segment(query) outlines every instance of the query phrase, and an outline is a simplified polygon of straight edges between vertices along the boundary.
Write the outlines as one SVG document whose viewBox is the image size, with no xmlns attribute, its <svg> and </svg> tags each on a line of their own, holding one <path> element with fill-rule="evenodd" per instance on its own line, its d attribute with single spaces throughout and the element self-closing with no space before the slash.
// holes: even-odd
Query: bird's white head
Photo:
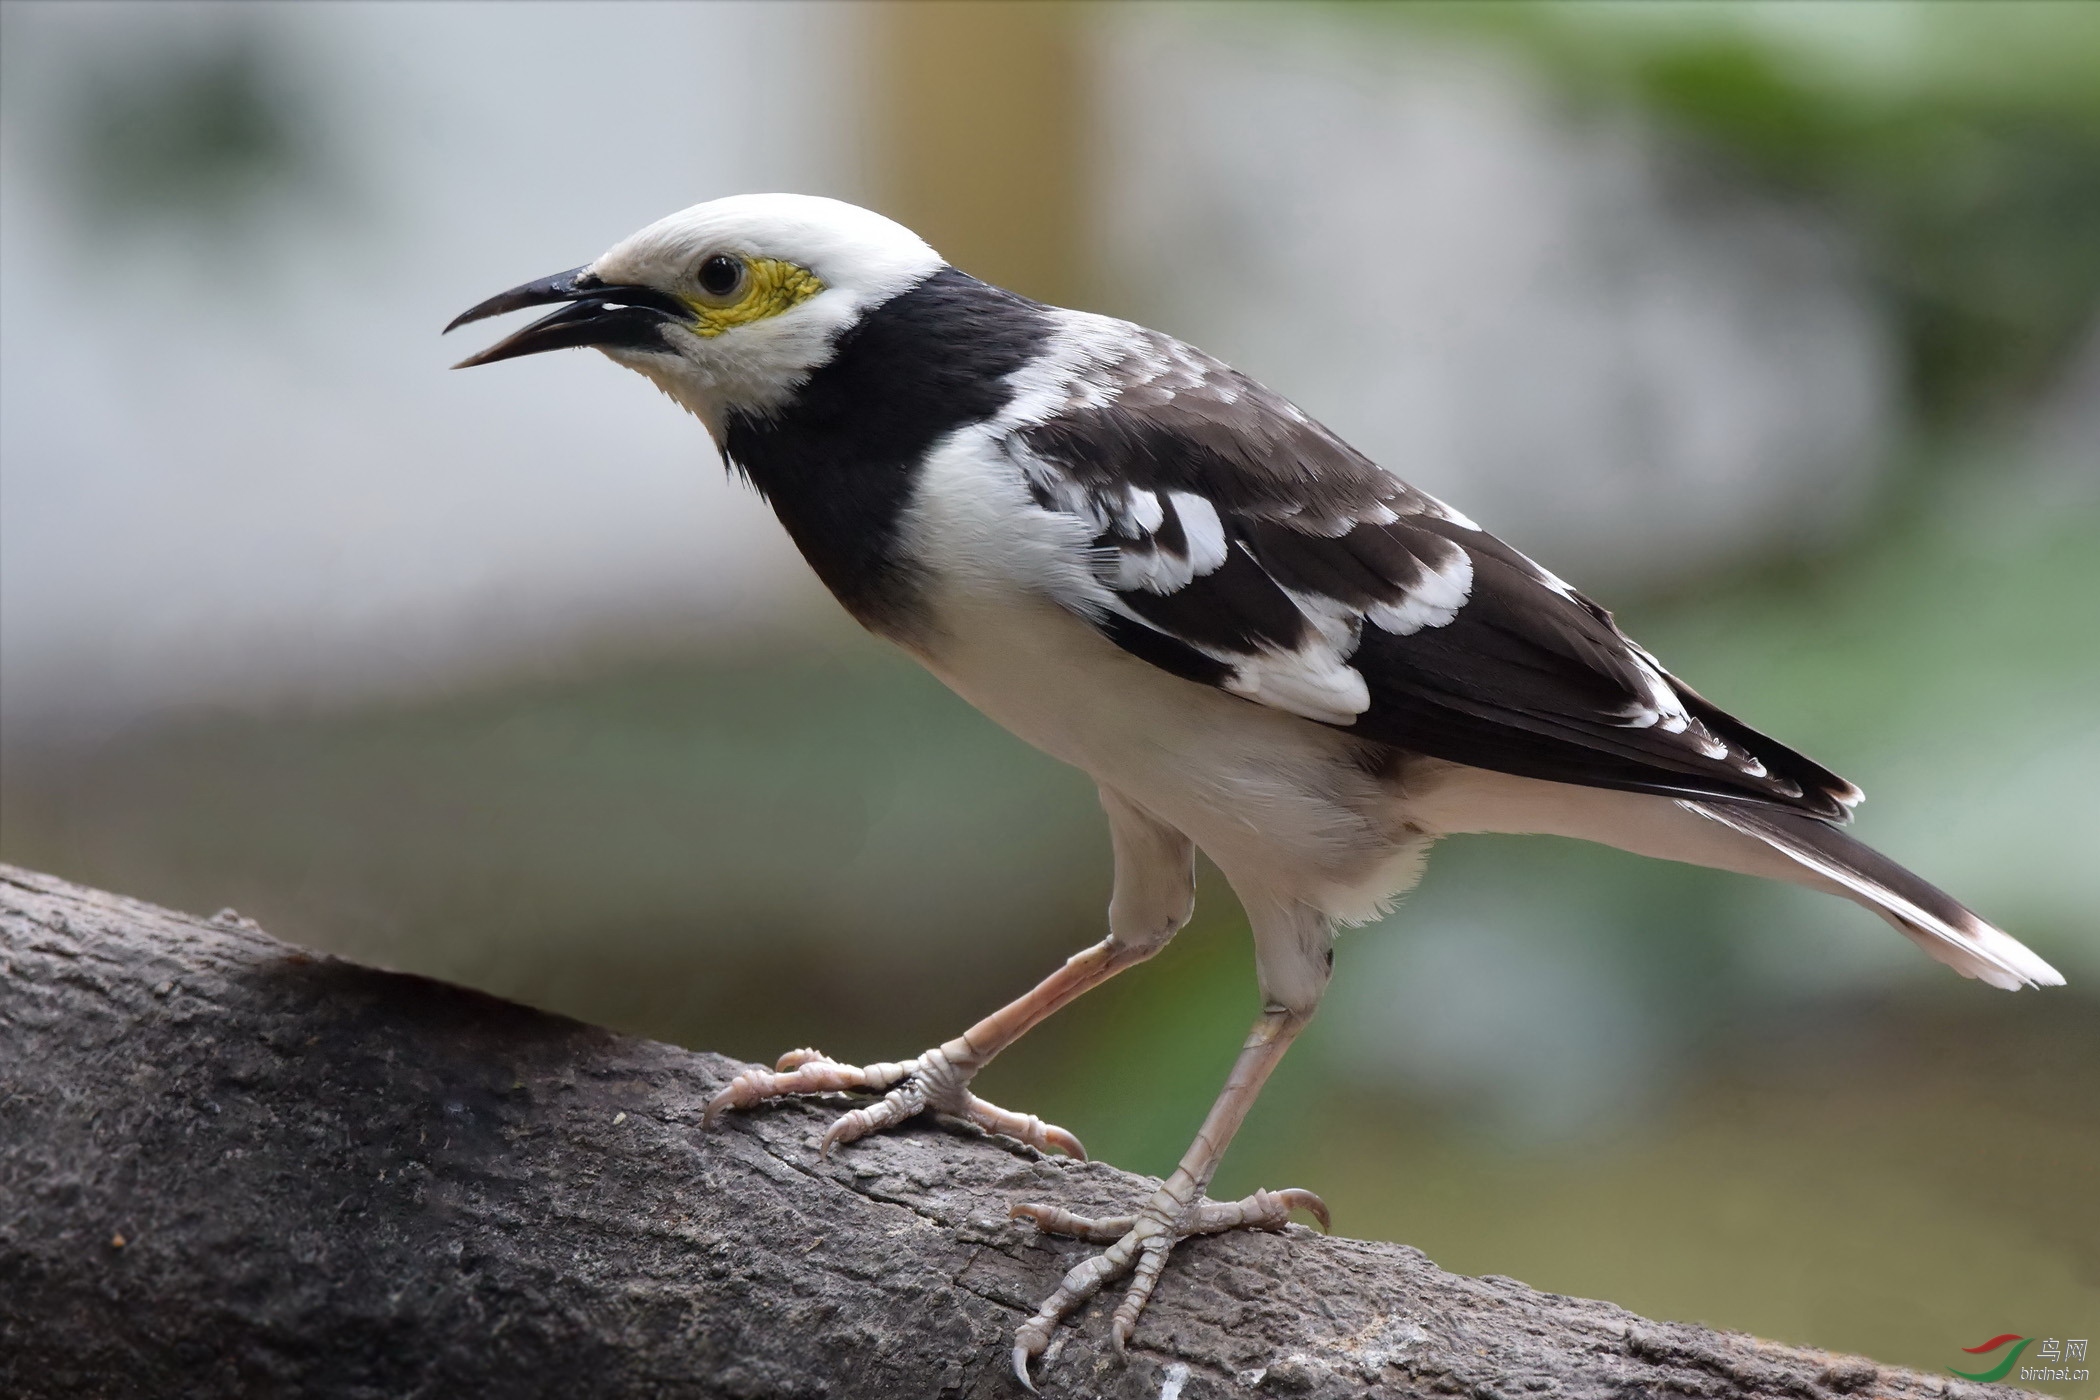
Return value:
<svg viewBox="0 0 2100 1400">
<path fill-rule="evenodd" d="M 453 321 L 448 330 L 504 312 L 557 303 L 562 307 L 460 364 L 465 367 L 558 348 L 591 346 L 644 375 L 707 423 L 719 441 L 725 413 L 763 413 L 789 399 L 811 372 L 829 359 L 838 336 L 872 308 L 915 285 L 944 265 L 939 255 L 911 230 L 871 211 L 834 199 L 792 194 L 753 194 L 716 199 L 666 217 L 621 241 L 589 264 L 521 285 L 482 302 Z"/>
</svg>

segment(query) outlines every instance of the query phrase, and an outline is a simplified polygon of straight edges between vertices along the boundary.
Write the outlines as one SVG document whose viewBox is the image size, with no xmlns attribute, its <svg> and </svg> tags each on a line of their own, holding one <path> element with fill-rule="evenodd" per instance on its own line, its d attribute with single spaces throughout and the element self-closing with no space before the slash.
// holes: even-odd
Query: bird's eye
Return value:
<svg viewBox="0 0 2100 1400">
<path fill-rule="evenodd" d="M 718 254 L 710 257 L 701 264 L 697 274 L 697 281 L 702 291 L 712 298 L 729 299 L 741 291 L 747 276 L 746 267 L 742 260 L 728 255 Z"/>
</svg>

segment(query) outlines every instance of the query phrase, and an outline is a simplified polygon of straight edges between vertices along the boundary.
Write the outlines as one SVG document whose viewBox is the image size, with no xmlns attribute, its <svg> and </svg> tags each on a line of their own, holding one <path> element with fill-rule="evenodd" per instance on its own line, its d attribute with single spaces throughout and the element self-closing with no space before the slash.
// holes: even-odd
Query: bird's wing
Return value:
<svg viewBox="0 0 2100 1400">
<path fill-rule="evenodd" d="M 1840 821 L 1860 794 L 1838 776 L 1733 719 L 1679 682 L 1619 630 L 1607 612 L 1471 521 L 1378 467 L 1277 394 L 1169 336 L 1076 314 L 1063 333 L 1062 352 L 1018 388 L 1009 445 L 1037 507 L 1083 521 L 1091 537 L 1090 586 L 1063 600 L 1127 652 L 1180 676 L 1415 752 L 1503 772 L 1592 786 L 1773 804 Z"/>
</svg>

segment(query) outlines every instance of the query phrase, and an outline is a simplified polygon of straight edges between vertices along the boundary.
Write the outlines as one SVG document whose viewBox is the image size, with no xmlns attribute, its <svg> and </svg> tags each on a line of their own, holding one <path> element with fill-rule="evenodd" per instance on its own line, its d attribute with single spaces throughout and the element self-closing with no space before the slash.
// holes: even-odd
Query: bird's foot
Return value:
<svg viewBox="0 0 2100 1400">
<path fill-rule="evenodd" d="M 1090 1219 L 1051 1205 L 1025 1204 L 1013 1207 L 1012 1218 L 1032 1220 L 1041 1232 L 1108 1244 L 1109 1248 L 1074 1267 L 1016 1335 L 1012 1356 L 1016 1375 L 1032 1393 L 1029 1363 L 1045 1351 L 1059 1323 L 1112 1281 L 1130 1274 L 1131 1282 L 1111 1321 L 1111 1337 L 1119 1353 L 1125 1350 L 1174 1246 L 1186 1238 L 1240 1229 L 1282 1230 L 1293 1209 L 1306 1209 L 1318 1219 L 1323 1230 L 1330 1226 L 1329 1211 L 1319 1196 L 1303 1189 L 1262 1190 L 1236 1202 L 1183 1201 L 1171 1182 L 1156 1193 L 1137 1216 Z"/>
<path fill-rule="evenodd" d="M 819 1145 L 826 1156 L 834 1147 L 895 1125 L 927 1109 L 969 1121 L 980 1128 L 1015 1139 L 1040 1151 L 1055 1150 L 1083 1161 L 1087 1153 L 1072 1133 L 1029 1115 L 1014 1113 L 975 1096 L 968 1089 L 977 1068 L 942 1046 L 907 1061 L 855 1066 L 832 1061 L 814 1049 L 798 1049 L 781 1056 L 774 1071 L 755 1069 L 740 1074 L 704 1108 L 704 1121 L 711 1124 L 723 1111 L 750 1107 L 771 1098 L 794 1094 L 862 1090 L 882 1095 L 874 1104 L 845 1113 L 829 1126 Z"/>
</svg>

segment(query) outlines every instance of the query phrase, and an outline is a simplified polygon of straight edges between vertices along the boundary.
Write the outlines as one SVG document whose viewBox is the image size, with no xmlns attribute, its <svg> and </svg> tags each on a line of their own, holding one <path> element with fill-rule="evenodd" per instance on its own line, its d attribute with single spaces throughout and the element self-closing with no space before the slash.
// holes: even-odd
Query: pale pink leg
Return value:
<svg viewBox="0 0 2100 1400">
<path fill-rule="evenodd" d="M 1074 1267 L 1016 1336 L 1012 1359 L 1017 1377 L 1033 1392 L 1028 1363 L 1046 1349 L 1058 1323 L 1112 1281 L 1129 1273 L 1131 1282 L 1111 1321 L 1111 1335 L 1119 1351 L 1125 1347 L 1175 1244 L 1192 1236 L 1245 1228 L 1282 1229 L 1293 1207 L 1309 1210 L 1326 1229 L 1330 1216 L 1321 1198 L 1306 1190 L 1262 1191 L 1233 1203 L 1206 1202 L 1201 1194 L 1272 1070 L 1308 1018 L 1275 1008 L 1258 1019 L 1218 1099 L 1176 1170 L 1135 1217 L 1089 1219 L 1054 1206 L 1030 1204 L 1014 1207 L 1013 1216 L 1033 1220 L 1042 1231 L 1109 1244 L 1109 1248 Z"/>
<path fill-rule="evenodd" d="M 705 1107 L 705 1120 L 710 1123 L 726 1110 L 748 1108 L 764 1100 L 789 1094 L 865 1090 L 884 1094 L 876 1103 L 843 1114 L 823 1135 L 821 1151 L 894 1125 L 929 1108 L 967 1120 L 988 1131 L 1010 1136 L 1035 1148 L 1085 1158 L 1084 1148 L 1073 1134 L 1031 1116 L 1011 1112 L 970 1094 L 968 1085 L 985 1064 L 1037 1024 L 1080 995 L 1152 952 L 1106 940 L 1075 955 L 1028 993 L 967 1029 L 961 1036 L 910 1060 L 862 1066 L 843 1065 L 807 1048 L 784 1055 L 774 1071 L 755 1069 L 739 1075 Z"/>
</svg>

